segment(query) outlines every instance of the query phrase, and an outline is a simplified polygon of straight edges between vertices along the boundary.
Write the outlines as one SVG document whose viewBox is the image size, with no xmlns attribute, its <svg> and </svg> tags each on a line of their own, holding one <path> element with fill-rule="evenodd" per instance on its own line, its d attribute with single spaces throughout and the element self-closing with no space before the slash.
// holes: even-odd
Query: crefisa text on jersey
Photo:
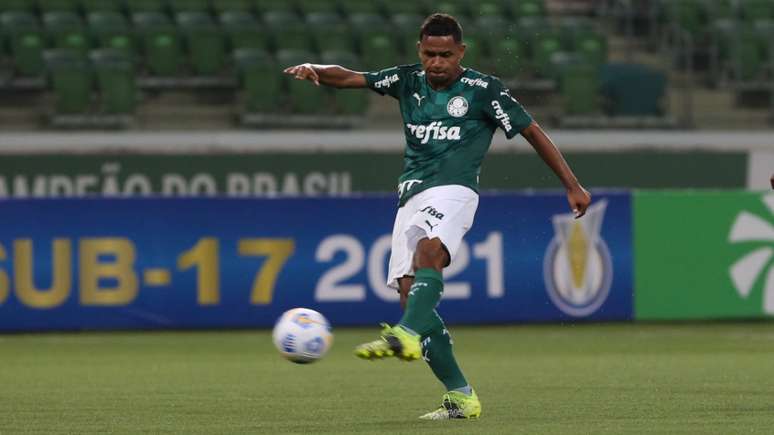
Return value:
<svg viewBox="0 0 774 435">
<path fill-rule="evenodd" d="M 466 78 L 468 77 L 464 77 L 459 80 L 463 83 L 472 86 L 478 86 L 485 89 L 487 88 L 489 83 L 486 81 L 479 78 L 474 79 Z"/>
<path fill-rule="evenodd" d="M 374 87 L 376 88 L 389 87 L 394 83 L 400 80 L 398 74 L 392 74 L 394 75 L 384 77 L 383 79 L 379 81 L 374 83 Z"/>
<path fill-rule="evenodd" d="M 406 126 L 412 135 L 421 140 L 421 144 L 426 144 L 430 139 L 437 140 L 460 140 L 460 126 L 454 126 L 448 127 L 446 126 L 442 126 L 442 122 L 436 121 L 437 122 L 432 122 L 428 125 L 416 125 L 407 123 Z"/>
<path fill-rule="evenodd" d="M 508 114 L 504 112 L 498 100 L 494 100 L 490 103 L 495 110 L 495 115 L 496 119 L 500 120 L 505 131 L 508 132 L 512 130 L 512 127 L 510 123 L 510 118 Z"/>
</svg>

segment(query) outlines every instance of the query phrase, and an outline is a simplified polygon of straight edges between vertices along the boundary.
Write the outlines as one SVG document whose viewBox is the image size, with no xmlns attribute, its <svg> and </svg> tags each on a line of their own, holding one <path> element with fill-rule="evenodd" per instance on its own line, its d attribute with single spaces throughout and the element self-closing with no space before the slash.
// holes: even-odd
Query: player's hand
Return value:
<svg viewBox="0 0 774 435">
<path fill-rule="evenodd" d="M 585 214 L 587 209 L 591 202 L 591 196 L 588 191 L 578 184 L 577 186 L 567 190 L 567 198 L 576 219 L 581 217 Z"/>
<path fill-rule="evenodd" d="M 294 75 L 296 79 L 301 80 L 310 80 L 318 86 L 320 85 L 319 80 L 319 76 L 310 62 L 286 68 L 283 72 L 292 75 Z"/>
</svg>

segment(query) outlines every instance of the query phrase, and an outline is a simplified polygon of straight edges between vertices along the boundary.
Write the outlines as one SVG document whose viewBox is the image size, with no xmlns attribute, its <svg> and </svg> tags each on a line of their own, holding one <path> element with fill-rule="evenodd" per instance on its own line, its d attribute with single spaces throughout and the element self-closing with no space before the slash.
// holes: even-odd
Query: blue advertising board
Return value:
<svg viewBox="0 0 774 435">
<path fill-rule="evenodd" d="M 264 199 L 187 198 L 113 199 L 48 199 L 8 200 L 0 203 L 3 219 L 0 229 L 0 331 L 95 329 L 267 327 L 285 310 L 302 305 L 322 312 L 334 325 L 374 325 L 381 321 L 394 322 L 400 318 L 398 295 L 385 284 L 396 203 L 391 195 L 348 198 Z M 475 221 L 453 263 L 445 271 L 445 292 L 439 311 L 448 323 L 479 323 L 628 320 L 632 318 L 632 289 L 631 202 L 629 193 L 597 194 L 587 217 L 573 220 L 562 194 L 482 194 Z"/>
</svg>

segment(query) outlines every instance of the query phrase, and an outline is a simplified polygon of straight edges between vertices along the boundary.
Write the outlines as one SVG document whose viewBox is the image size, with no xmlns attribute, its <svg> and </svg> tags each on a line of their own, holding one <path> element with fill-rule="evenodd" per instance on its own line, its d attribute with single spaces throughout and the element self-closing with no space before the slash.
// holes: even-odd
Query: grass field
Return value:
<svg viewBox="0 0 774 435">
<path fill-rule="evenodd" d="M 606 325 L 452 328 L 458 359 L 483 402 L 483 415 L 478 421 L 423 422 L 415 418 L 438 405 L 442 389 L 423 362 L 406 363 L 395 360 L 373 362 L 359 361 L 351 355 L 352 346 L 377 334 L 377 329 L 339 329 L 330 355 L 316 364 L 299 366 L 280 359 L 271 345 L 269 331 L 93 333 L 0 336 L 0 433 L 377 433 L 555 434 L 698 433 L 772 433 L 774 429 L 774 323 L 710 324 L 690 325 Z"/>
</svg>

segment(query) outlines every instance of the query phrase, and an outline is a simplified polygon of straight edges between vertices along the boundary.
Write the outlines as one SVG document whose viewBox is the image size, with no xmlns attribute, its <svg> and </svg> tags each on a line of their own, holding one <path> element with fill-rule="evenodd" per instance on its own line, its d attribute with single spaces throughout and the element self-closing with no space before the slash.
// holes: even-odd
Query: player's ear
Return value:
<svg viewBox="0 0 774 435">
<path fill-rule="evenodd" d="M 465 52 L 467 45 L 461 42 L 459 45 L 460 59 L 463 59 L 464 57 Z"/>
</svg>

